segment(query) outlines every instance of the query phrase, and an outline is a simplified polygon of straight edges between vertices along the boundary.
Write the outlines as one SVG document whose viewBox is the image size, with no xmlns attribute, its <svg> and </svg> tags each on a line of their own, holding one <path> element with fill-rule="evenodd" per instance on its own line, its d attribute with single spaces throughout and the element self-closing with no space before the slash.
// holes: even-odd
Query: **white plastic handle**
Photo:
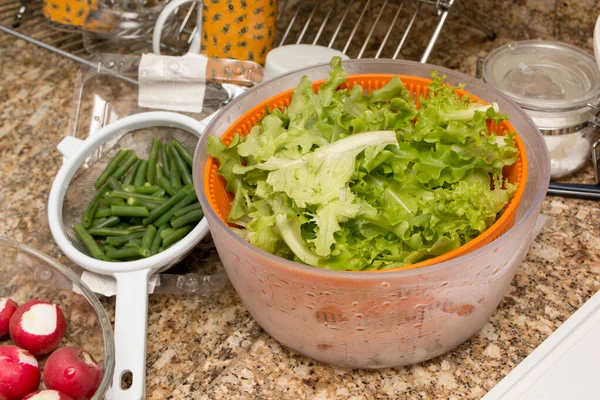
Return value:
<svg viewBox="0 0 600 400">
<path fill-rule="evenodd" d="M 80 149 L 84 141 L 76 138 L 72 136 L 66 136 L 57 146 L 57 148 L 62 155 L 67 160 L 73 155 L 77 153 Z"/>
<path fill-rule="evenodd" d="M 111 395 L 112 400 L 142 400 L 145 396 L 146 366 L 146 351 L 148 296 L 148 281 L 151 270 L 144 270 L 134 272 L 114 274 L 117 282 L 117 290 L 115 320 L 115 344 L 116 358 Z M 132 381 L 132 386 L 126 389 L 122 389 L 122 379 L 130 374 Z"/>
<path fill-rule="evenodd" d="M 171 0 L 163 9 L 159 15 L 155 24 L 154 28 L 152 41 L 153 53 L 160 56 L 160 47 L 162 31 L 166 21 L 175 9 L 188 2 L 195 2 L 199 3 L 199 10 L 197 10 L 197 15 L 196 28 L 188 53 L 199 53 L 201 46 L 202 11 L 202 0 Z"/>
</svg>

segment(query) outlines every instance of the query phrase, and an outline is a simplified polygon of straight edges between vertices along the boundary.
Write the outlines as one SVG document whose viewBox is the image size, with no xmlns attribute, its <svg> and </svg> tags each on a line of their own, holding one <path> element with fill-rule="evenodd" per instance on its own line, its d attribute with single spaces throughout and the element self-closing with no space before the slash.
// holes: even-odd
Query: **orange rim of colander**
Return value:
<svg viewBox="0 0 600 400">
<path fill-rule="evenodd" d="M 513 165 L 504 168 L 503 177 L 511 183 L 518 183 L 517 189 L 504 210 L 503 214 L 486 230 L 480 235 L 461 246 L 445 254 L 416 263 L 391 269 L 368 271 L 360 271 L 373 273 L 415 269 L 428 266 L 450 260 L 471 252 L 488 244 L 510 229 L 514 223 L 518 206 L 524 194 L 528 173 L 528 162 L 525 147 L 513 126 L 506 120 L 497 126 L 493 121 L 488 121 L 488 131 L 495 130 L 497 134 L 503 135 L 508 131 L 515 132 L 515 143 L 519 152 L 519 157 Z M 227 216 L 233 197 L 232 193 L 226 191 L 226 181 L 217 173 L 218 167 L 218 161 L 210 155 L 204 173 L 204 189 L 208 202 L 219 218 L 228 226 Z M 228 146 L 236 133 L 244 137 L 264 114 L 267 107 L 270 111 L 276 108 L 283 109 L 289 105 L 294 87 L 270 98 L 252 108 L 231 125 L 221 136 L 221 140 Z M 347 81 L 337 89 L 350 88 L 357 83 L 369 92 L 383 86 L 390 81 L 395 74 L 360 74 L 347 76 Z M 415 100 L 418 106 L 421 95 L 428 96 L 428 86 L 433 80 L 412 76 L 398 75 Z M 468 96 L 477 102 L 488 105 L 489 103 L 462 89 L 455 89 L 460 96 Z M 325 81 L 325 79 L 313 82 L 313 88 L 316 92 Z M 225 199 L 216 197 L 216 191 L 226 193 Z"/>
</svg>

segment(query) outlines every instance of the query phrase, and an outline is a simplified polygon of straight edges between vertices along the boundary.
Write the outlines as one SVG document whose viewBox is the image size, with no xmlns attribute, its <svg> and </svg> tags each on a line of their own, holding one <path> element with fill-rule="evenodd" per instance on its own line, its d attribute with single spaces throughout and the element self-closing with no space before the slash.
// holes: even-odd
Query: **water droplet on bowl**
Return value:
<svg viewBox="0 0 600 400">
<path fill-rule="evenodd" d="M 43 267 L 37 267 L 36 270 L 35 274 L 37 279 L 41 281 L 45 281 L 50 279 L 52 276 L 52 272 L 50 269 Z"/>
<path fill-rule="evenodd" d="M 386 282 L 382 282 L 380 285 L 382 289 L 386 289 L 390 287 L 390 283 Z"/>
</svg>

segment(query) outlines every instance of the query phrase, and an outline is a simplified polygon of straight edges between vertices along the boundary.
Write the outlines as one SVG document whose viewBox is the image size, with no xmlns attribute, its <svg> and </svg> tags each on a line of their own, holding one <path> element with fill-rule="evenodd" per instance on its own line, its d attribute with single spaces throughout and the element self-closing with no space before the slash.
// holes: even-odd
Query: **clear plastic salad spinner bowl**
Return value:
<svg viewBox="0 0 600 400">
<path fill-rule="evenodd" d="M 204 192 L 204 167 L 208 161 L 207 142 L 208 136 L 221 136 L 228 126 L 257 104 L 283 91 L 296 87 L 305 74 L 314 81 L 328 77 L 329 66 L 318 66 L 292 72 L 260 85 L 237 98 L 221 111 L 210 124 L 196 150 L 194 161 L 194 184 L 206 216 L 213 239 L 229 277 L 247 309 L 263 328 L 280 343 L 301 354 L 323 362 L 358 368 L 384 368 L 415 363 L 437 356 L 461 344 L 484 325 L 498 305 L 533 240 L 533 230 L 549 183 L 550 167 L 546 146 L 536 127 L 518 106 L 498 91 L 481 81 L 441 67 L 405 61 L 383 60 L 347 60 L 343 65 L 348 74 L 398 74 L 429 78 L 431 72 L 436 70 L 447 76 L 447 82 L 454 85 L 465 83 L 467 91 L 488 102 L 497 102 L 501 112 L 507 114 L 525 146 L 529 162 L 529 172 L 524 195 L 519 205 L 513 227 L 493 242 L 477 250 L 452 260 L 419 269 L 383 272 L 346 272 L 320 269 L 285 260 L 252 246 L 234 233 L 211 208 Z"/>
</svg>

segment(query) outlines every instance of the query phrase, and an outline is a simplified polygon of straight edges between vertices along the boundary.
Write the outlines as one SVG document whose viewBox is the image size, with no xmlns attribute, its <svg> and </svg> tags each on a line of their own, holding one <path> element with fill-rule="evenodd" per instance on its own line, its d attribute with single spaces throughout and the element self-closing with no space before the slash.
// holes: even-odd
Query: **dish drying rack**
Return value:
<svg viewBox="0 0 600 400">
<path fill-rule="evenodd" d="M 342 51 L 352 58 L 402 58 L 427 62 L 455 0 L 280 0 L 275 46 L 290 44 L 319 44 Z M 79 31 L 67 31 L 56 29 L 43 18 L 41 0 L 6 0 L 0 7 L 0 31 L 15 36 L 84 65 L 95 68 L 100 72 L 113 73 L 104 70 L 104 66 L 90 60 L 96 51 L 102 52 L 102 41 L 86 44 L 86 33 Z M 163 48 L 172 54 L 183 54 L 187 49 L 194 28 L 192 15 L 198 3 L 193 3 L 176 11 L 179 25 L 172 30 L 176 44 L 162 44 Z M 121 37 L 130 37 L 140 34 L 140 40 L 133 43 L 126 50 L 126 54 L 140 54 L 151 50 L 150 38 L 138 31 L 118 32 Z M 332 27 L 334 32 L 328 32 Z"/>
</svg>

